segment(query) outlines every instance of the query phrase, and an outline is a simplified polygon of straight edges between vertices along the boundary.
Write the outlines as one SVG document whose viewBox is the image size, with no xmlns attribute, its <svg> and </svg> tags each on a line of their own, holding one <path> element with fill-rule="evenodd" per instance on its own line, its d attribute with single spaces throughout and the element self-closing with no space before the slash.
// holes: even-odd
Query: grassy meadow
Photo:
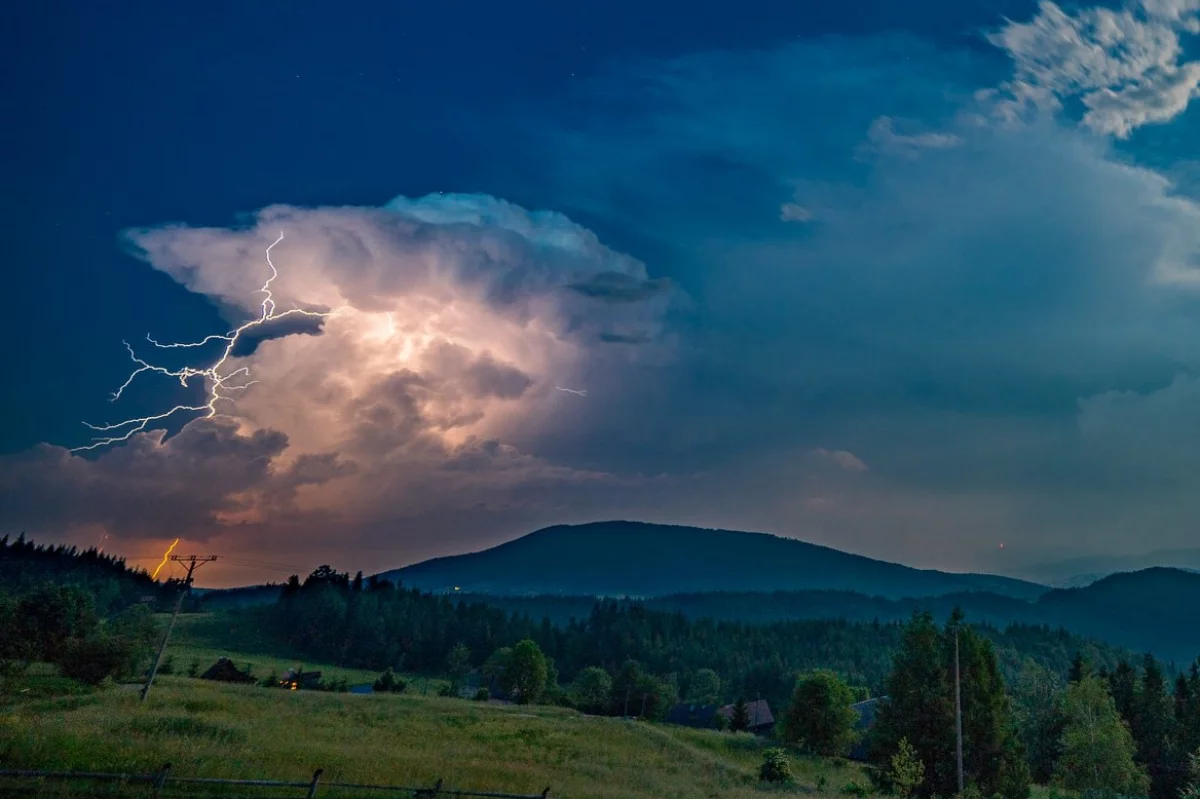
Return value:
<svg viewBox="0 0 1200 799">
<path fill-rule="evenodd" d="M 0 699 L 0 761 L 4 767 L 149 772 L 170 761 L 176 776 L 259 778 L 305 781 L 318 766 L 326 771 L 323 780 L 339 782 L 428 785 L 443 777 L 447 787 L 536 794 L 549 785 L 553 796 L 637 799 L 758 796 L 768 793 L 814 793 L 820 783 L 831 796 L 851 781 L 867 783 L 859 767 L 801 759 L 793 762 L 798 782 L 785 790 L 762 787 L 756 776 L 765 742 L 747 734 L 727 734 L 583 715 L 559 708 L 526 707 L 407 695 L 356 695 L 274 690 L 169 676 L 158 681 L 147 703 L 140 703 L 134 686 L 112 686 L 89 692 L 50 696 L 38 689 Z M 148 787 L 130 787 L 125 795 L 148 795 Z M 47 675 L 33 675 L 33 683 L 55 680 Z M 350 795 L 322 788 L 321 796 Z"/>
</svg>

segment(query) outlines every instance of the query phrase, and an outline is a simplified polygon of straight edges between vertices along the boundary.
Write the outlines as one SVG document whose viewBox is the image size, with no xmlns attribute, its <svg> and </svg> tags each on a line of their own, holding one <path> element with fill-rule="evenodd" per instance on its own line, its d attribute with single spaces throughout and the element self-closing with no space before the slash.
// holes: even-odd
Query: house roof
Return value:
<svg viewBox="0 0 1200 799">
<path fill-rule="evenodd" d="M 750 720 L 748 725 L 753 729 L 773 725 L 775 720 L 766 700 L 759 699 L 746 703 Z M 735 705 L 731 704 L 720 708 L 718 712 L 728 719 L 732 721 Z"/>
<path fill-rule="evenodd" d="M 887 697 L 877 697 L 853 704 L 851 707 L 858 712 L 859 716 L 856 722 L 855 727 L 860 730 L 868 728 L 873 725 L 880 703 Z"/>
<path fill-rule="evenodd" d="M 204 679 L 228 682 L 236 682 L 247 683 L 253 681 L 253 677 L 247 673 L 240 671 L 227 657 L 220 657 L 209 669 L 199 676 Z"/>
</svg>

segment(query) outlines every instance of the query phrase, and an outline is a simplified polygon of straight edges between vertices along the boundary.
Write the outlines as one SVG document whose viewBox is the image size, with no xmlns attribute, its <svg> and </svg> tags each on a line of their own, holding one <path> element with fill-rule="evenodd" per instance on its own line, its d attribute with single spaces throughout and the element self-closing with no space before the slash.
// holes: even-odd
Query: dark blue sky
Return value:
<svg viewBox="0 0 1200 799">
<path fill-rule="evenodd" d="M 214 319 L 208 305 L 121 252 L 116 239 L 125 227 L 172 221 L 215 225 L 268 204 L 379 204 L 398 194 L 418 196 L 434 191 L 486 192 L 532 205 L 571 201 L 512 178 L 503 160 L 531 157 L 518 139 L 496 138 L 487 130 L 529 105 L 587 116 L 588 104 L 571 95 L 571 85 L 601 72 L 614 62 L 729 49 L 769 49 L 802 37 L 826 34 L 857 35 L 912 29 L 911 11 L 886 1 L 846 6 L 754 0 L 731 10 L 727 3 L 612 0 L 494 4 L 459 0 L 448 2 L 355 3 L 333 10 L 325 3 L 208 2 L 203 8 L 148 2 L 124 3 L 119 10 L 80 3 L 21 3 L 9 17 L 3 56 L 8 110 L 3 149 L 10 154 L 4 221 L 18 305 L 15 325 L 35 340 L 5 340 L 3 359 L 38 388 L 37 397 L 5 391 L 5 416 L 14 421 L 0 436 L 4 452 L 20 450 L 42 440 L 69 441 L 78 433 L 77 419 L 95 414 L 97 395 L 74 387 L 102 383 L 125 365 L 123 352 L 111 343 L 168 326 L 185 333 L 207 331 Z M 977 47 L 980 26 L 1029 9 L 1030 3 L 951 3 L 919 24 L 924 34 L 959 46 Z"/>
<path fill-rule="evenodd" d="M 0 452 L 24 475 L 33 446 L 85 444 L 82 422 L 121 418 L 105 400 L 128 372 L 121 340 L 200 338 L 241 320 L 234 298 L 197 289 L 179 269 L 133 253 L 122 232 L 171 224 L 243 229 L 266 206 L 372 208 L 438 191 L 561 212 L 672 285 L 679 298 L 655 323 L 672 355 L 630 356 L 633 372 L 609 372 L 609 346 L 586 374 L 617 374 L 625 392 L 550 434 L 511 420 L 478 432 L 556 468 L 599 471 L 639 485 L 578 496 L 509 486 L 511 502 L 456 491 L 444 507 L 389 511 L 341 521 L 356 550 L 429 554 L 484 543 L 536 524 L 618 514 L 763 528 L 929 565 L 1005 567 L 992 556 L 998 538 L 1044 544 L 1065 555 L 1179 545 L 1184 529 L 1176 455 L 1127 452 L 1126 431 L 1137 420 L 1104 416 L 1093 442 L 1087 409 L 1124 414 L 1133 398 L 1165 402 L 1173 385 L 1189 408 L 1195 310 L 1188 289 L 1150 290 L 1164 269 L 1200 264 L 1187 225 L 1195 208 L 1160 186 L 1194 187 L 1195 113 L 1186 109 L 1192 41 L 1183 4 L 1132 4 L 1118 20 L 1133 43 L 1147 29 L 1171 32 L 1184 53 L 1162 55 L 1149 72 L 1080 52 L 1050 52 L 1040 33 L 1070 23 L 1086 36 L 1093 9 L 1056 19 L 1026 2 L 911 4 L 591 0 L 495 4 L 451 0 L 435 3 L 126 3 L 118 10 L 79 3 L 20 3 L 4 25 L 4 217 L 13 335 L 1 340 L 6 368 Z M 160 538 L 88 509 L 87 491 L 65 501 L 79 513 L 40 514 L 34 501 L 0 503 L 0 520 L 54 536 Z M 648 474 L 668 482 L 698 473 L 713 476 L 750 505 L 696 503 L 694 484 L 647 488 Z M 189 395 L 166 382 L 139 384 L 121 413 L 144 414 Z M 1115 494 L 1127 503 L 1105 515 L 1119 522 L 1086 541 L 1088 496 Z M 226 494 L 202 508 L 194 539 L 223 535 Z M 1135 492 L 1145 473 L 1121 474 L 1106 459 L 1174 468 Z M 258 509 L 253 524 L 304 527 L 302 512 Z M 47 479 L 58 486 L 77 465 L 121 482 L 121 469 L 60 461 Z M 280 475 L 295 456 L 297 434 L 279 422 L 294 444 L 263 468 Z M 449 210 L 413 208 L 405 212 L 440 226 Z M 1124 537 L 1135 520 L 1159 531 L 1140 543 Z M 869 496 L 876 513 L 830 511 Z M 608 328 L 595 341 L 613 343 L 616 317 L 586 319 Z M 341 456 L 370 472 L 372 460 L 338 445 Z M 926 528 L 944 555 L 923 551 Z M 1019 130 L 1008 111 L 1027 99 Z M 1191 424 L 1186 409 L 1168 443 Z"/>
</svg>

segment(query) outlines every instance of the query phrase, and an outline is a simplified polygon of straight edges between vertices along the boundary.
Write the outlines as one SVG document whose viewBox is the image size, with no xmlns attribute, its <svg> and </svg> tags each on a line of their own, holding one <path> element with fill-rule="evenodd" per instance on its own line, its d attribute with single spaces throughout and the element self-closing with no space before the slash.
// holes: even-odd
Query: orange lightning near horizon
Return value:
<svg viewBox="0 0 1200 799">
<path fill-rule="evenodd" d="M 164 554 L 162 559 L 152 574 L 152 579 L 157 579 L 157 576 L 161 570 L 167 563 L 170 556 L 180 541 L 178 538 L 173 541 Z"/>
</svg>

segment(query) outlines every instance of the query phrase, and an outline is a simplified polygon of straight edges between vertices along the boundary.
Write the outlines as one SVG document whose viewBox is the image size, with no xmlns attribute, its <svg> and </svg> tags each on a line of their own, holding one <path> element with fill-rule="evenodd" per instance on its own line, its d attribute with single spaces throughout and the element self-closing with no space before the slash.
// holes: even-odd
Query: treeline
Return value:
<svg viewBox="0 0 1200 799">
<path fill-rule="evenodd" d="M 89 590 L 77 585 L 55 585 L 48 582 L 34 585 L 23 584 L 18 592 L 8 585 L 0 596 L 0 688 L 4 688 L 10 680 L 21 675 L 32 662 L 55 663 L 63 676 L 94 685 L 107 679 L 136 675 L 146 664 L 158 635 L 158 629 L 149 607 L 143 604 L 130 605 L 107 620 L 98 612 L 94 597 Z"/>
<path fill-rule="evenodd" d="M 22 534 L 13 540 L 7 535 L 0 537 L 0 594 L 18 596 L 45 584 L 78 586 L 89 596 L 93 609 L 102 615 L 110 615 L 141 601 L 146 596 L 154 597 L 155 602 L 174 597 L 179 587 L 179 581 L 155 582 L 145 570 L 130 568 L 122 558 L 100 552 L 97 548 L 82 549 L 72 546 L 36 545 Z"/>
<path fill-rule="evenodd" d="M 992 644 L 955 615 L 940 629 L 928 614 L 917 614 L 906 627 L 869 742 L 883 786 L 899 796 L 951 796 L 959 793 L 956 754 L 956 673 L 960 673 L 964 781 L 981 795 L 1025 799 L 1031 781 L 1046 783 L 1090 797 L 1148 796 L 1152 799 L 1194 799 L 1200 778 L 1200 661 L 1171 681 L 1154 657 L 1146 654 L 1139 668 L 1121 660 L 1114 669 L 1095 668 L 1080 655 L 1065 680 L 1029 660 L 1010 693 L 1002 677 Z"/>
<path fill-rule="evenodd" d="M 373 578 L 364 580 L 322 566 L 303 581 L 292 577 L 274 605 L 241 611 L 242 619 L 254 618 L 263 635 L 315 659 L 368 669 L 400 668 L 411 671 L 441 673 L 453 647 L 463 644 L 471 667 L 481 667 L 495 651 L 529 638 L 551 659 L 564 683 L 572 682 L 583 669 L 597 667 L 617 676 L 630 660 L 686 697 L 695 672 L 710 668 L 721 675 L 726 698 L 763 698 L 775 705 L 787 702 L 796 674 L 816 668 L 831 669 L 876 696 L 882 690 L 903 631 L 899 623 L 855 623 L 838 620 L 798 620 L 759 625 L 688 618 L 678 613 L 655 612 L 635 602 L 596 601 L 587 617 L 558 625 L 520 613 L 509 613 L 488 604 L 426 594 Z M 1056 674 L 1065 675 L 1075 652 L 1083 650 L 1097 666 L 1115 667 L 1123 652 L 1058 631 L 1040 627 L 1012 626 L 1005 629 L 977 628 L 997 649 L 1001 672 L 1015 677 L 1027 657 Z"/>
</svg>

